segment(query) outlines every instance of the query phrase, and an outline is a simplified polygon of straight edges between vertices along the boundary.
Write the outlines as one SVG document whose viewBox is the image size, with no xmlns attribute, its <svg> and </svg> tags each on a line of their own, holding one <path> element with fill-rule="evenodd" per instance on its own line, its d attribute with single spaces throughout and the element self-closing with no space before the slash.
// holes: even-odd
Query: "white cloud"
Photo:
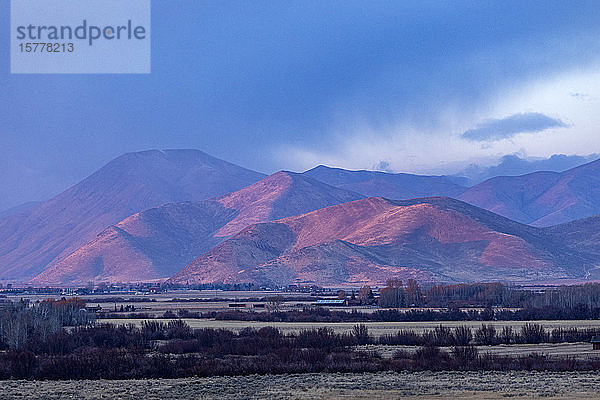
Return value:
<svg viewBox="0 0 600 400">
<path fill-rule="evenodd" d="M 535 157 L 548 157 L 554 154 L 582 154 L 600 153 L 600 113 L 600 69 L 583 71 L 572 71 L 555 77 L 541 78 L 526 85 L 508 88 L 494 95 L 495 99 L 481 106 L 464 112 L 449 104 L 444 112 L 434 116 L 438 123 L 428 131 L 415 129 L 400 121 L 383 128 L 370 126 L 361 119 L 349 128 L 346 120 L 344 128 L 332 129 L 333 144 L 329 147 L 318 149 L 296 146 L 277 149 L 280 162 L 290 169 L 302 170 L 321 164 L 352 169 L 371 169 L 382 160 L 388 161 L 390 169 L 400 172 L 429 173 L 452 173 L 474 162 L 483 165 L 495 164 L 503 155 L 520 153 Z M 537 133 L 519 133 L 491 142 L 475 142 L 466 140 L 460 136 L 482 120 L 499 119 L 512 114 L 541 113 L 560 120 L 562 124 Z"/>
</svg>

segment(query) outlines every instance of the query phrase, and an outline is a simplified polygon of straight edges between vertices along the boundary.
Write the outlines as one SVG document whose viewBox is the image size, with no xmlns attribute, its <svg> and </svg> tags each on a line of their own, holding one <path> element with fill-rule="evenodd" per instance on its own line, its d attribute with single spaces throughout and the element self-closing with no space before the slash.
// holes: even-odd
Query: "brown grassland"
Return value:
<svg viewBox="0 0 600 400">
<path fill-rule="evenodd" d="M 87 400 L 114 399 L 130 400 L 213 399 L 361 399 L 397 398 L 420 399 L 502 399 L 506 398 L 527 399 L 534 398 L 557 399 L 594 399 L 600 397 L 599 379 L 597 373 L 505 372 L 409 372 L 396 373 L 340 374 L 303 374 L 176 379 L 172 380 L 157 379 L 118 381 L 5 381 L 0 386 L 0 398 L 8 400 L 17 399 L 42 400 L 70 399 L 74 398 Z"/>
</svg>

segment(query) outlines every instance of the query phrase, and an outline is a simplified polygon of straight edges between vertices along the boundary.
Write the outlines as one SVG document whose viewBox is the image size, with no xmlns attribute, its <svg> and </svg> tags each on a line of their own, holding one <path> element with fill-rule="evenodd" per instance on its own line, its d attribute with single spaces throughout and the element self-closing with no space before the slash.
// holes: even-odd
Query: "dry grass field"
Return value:
<svg viewBox="0 0 600 400">
<path fill-rule="evenodd" d="M 118 293 L 87 295 L 80 296 L 87 301 L 88 306 L 99 306 L 105 311 L 112 311 L 116 308 L 131 306 L 135 307 L 135 314 L 143 313 L 155 317 L 161 317 L 167 311 L 176 312 L 181 309 L 191 312 L 229 311 L 233 309 L 258 312 L 268 311 L 267 298 L 280 297 L 282 301 L 278 305 L 279 311 L 300 310 L 308 306 L 313 306 L 316 300 L 320 298 L 331 298 L 337 296 L 333 293 L 323 297 L 312 296 L 308 293 L 269 291 L 233 291 L 211 290 L 178 290 L 164 293 Z M 60 294 L 49 295 L 29 294 L 22 295 L 16 294 L 8 294 L 7 299 L 13 301 L 25 299 L 35 302 L 50 298 L 59 299 L 65 296 Z M 355 305 L 342 307 L 330 306 L 324 306 L 324 308 L 349 312 L 353 310 L 365 313 L 371 313 L 382 309 L 376 306 Z M 409 310 L 431 310 L 438 311 L 444 309 L 437 307 L 414 307 Z M 243 303 L 245 307 L 228 307 L 232 303 Z M 400 308 L 396 310 L 405 311 L 410 308 Z M 122 299 L 116 302 L 111 301 L 115 298 Z M 469 308 L 473 310 L 483 310 L 480 308 Z M 501 308 L 507 310 L 515 310 L 512 308 Z M 259 308 L 254 306 L 263 305 Z"/>
<path fill-rule="evenodd" d="M 213 399 L 384 399 L 393 398 L 422 399 L 503 399 L 507 398 L 524 399 L 538 398 L 551 399 L 596 399 L 600 397 L 599 379 L 597 373 L 483 372 L 407 372 L 403 373 L 325 374 L 280 375 L 200 378 L 169 380 L 89 381 L 5 381 L 0 386 L 0 398 L 8 400 L 17 399 L 39 400 L 78 399 L 89 400 L 112 399 L 130 400 Z"/>
<path fill-rule="evenodd" d="M 600 356 L 600 351 L 593 351 L 590 343 L 578 342 L 580 343 L 551 343 L 529 344 L 518 344 L 487 346 L 476 346 L 480 355 L 487 353 L 506 356 L 524 356 L 532 353 L 536 353 L 554 357 L 568 357 L 580 359 L 598 359 Z M 375 351 L 385 358 L 391 358 L 396 351 L 400 350 L 404 350 L 412 353 L 421 347 L 419 346 L 381 345 L 363 345 L 359 346 L 354 346 L 354 349 L 365 351 Z M 442 347 L 442 351 L 450 351 L 451 348 Z"/>
<path fill-rule="evenodd" d="M 232 303 L 243 303 L 246 307 L 238 308 L 242 310 L 259 312 L 268 311 L 267 307 L 255 309 L 254 305 L 258 304 L 267 305 L 266 299 L 274 297 L 280 297 L 282 301 L 278 306 L 279 311 L 301 310 L 305 307 L 314 305 L 315 301 L 320 298 L 331 298 L 336 296 L 332 293 L 324 297 L 312 296 L 308 293 L 268 291 L 233 291 L 211 290 L 182 290 L 163 293 L 151 293 L 147 294 L 133 293 L 118 293 L 87 295 L 80 296 L 87 301 L 88 306 L 101 306 L 104 311 L 113 311 L 115 306 L 135 306 L 135 313 L 147 313 L 154 317 L 160 317 L 167 311 L 176 311 L 182 309 L 192 312 L 203 312 L 232 310 L 237 308 L 228 307 Z M 34 302 L 50 298 L 59 299 L 66 296 L 58 294 L 52 295 L 27 294 L 23 295 L 15 294 L 8 294 L 7 299 L 13 301 L 24 299 Z M 330 306 L 324 306 L 324 308 L 349 312 L 355 310 L 366 313 L 371 313 L 382 309 L 376 306 L 355 305 L 342 307 Z M 430 310 L 439 311 L 445 308 L 433 307 L 413 307 L 409 308 L 401 308 L 397 310 Z M 122 301 L 113 302 L 114 298 L 124 299 Z M 482 308 L 469 308 L 473 310 L 482 310 Z M 508 310 L 515 310 L 512 308 L 501 308 Z"/>
<path fill-rule="evenodd" d="M 351 322 L 339 322 L 333 323 L 317 322 L 313 323 L 303 322 L 267 322 L 245 321 L 223 321 L 211 319 L 182 319 L 193 328 L 223 328 L 238 331 L 246 327 L 260 328 L 266 326 L 274 326 L 284 333 L 295 332 L 305 329 L 329 327 L 338 332 L 350 332 L 357 323 Z M 432 322 L 426 321 L 424 322 L 364 322 L 360 323 L 367 326 L 371 335 L 378 336 L 394 333 L 402 329 L 408 329 L 420 332 L 442 325 L 452 328 L 458 326 L 468 326 L 475 329 L 482 325 L 482 321 L 452 321 Z M 559 320 L 555 321 L 533 321 L 542 325 L 547 329 L 562 327 L 591 328 L 600 328 L 600 320 Z M 516 330 L 520 330 L 522 326 L 532 321 L 486 321 L 485 324 L 493 324 L 498 331 L 505 326 L 511 326 Z M 103 319 L 98 322 L 118 324 L 140 324 L 144 319 Z M 168 322 L 166 318 L 159 321 Z"/>
</svg>

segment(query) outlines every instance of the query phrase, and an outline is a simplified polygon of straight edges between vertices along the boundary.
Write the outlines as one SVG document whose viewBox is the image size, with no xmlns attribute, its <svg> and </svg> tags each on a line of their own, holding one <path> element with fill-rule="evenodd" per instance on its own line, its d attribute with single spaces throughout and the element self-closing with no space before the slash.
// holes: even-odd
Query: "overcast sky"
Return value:
<svg viewBox="0 0 600 400">
<path fill-rule="evenodd" d="M 197 148 L 224 159 L 267 173 L 282 169 L 303 170 L 321 164 L 357 169 L 383 167 L 394 172 L 455 173 L 470 164 L 493 165 L 508 153 L 534 157 L 600 153 L 600 7 L 597 1 L 541 1 L 453 2 L 432 1 L 252 1 L 152 0 L 152 75 L 10 75 L 9 70 L 9 1 L 0 0 L 0 146 L 0 208 L 31 200 L 41 200 L 73 184 L 121 153 L 156 148 Z"/>
</svg>

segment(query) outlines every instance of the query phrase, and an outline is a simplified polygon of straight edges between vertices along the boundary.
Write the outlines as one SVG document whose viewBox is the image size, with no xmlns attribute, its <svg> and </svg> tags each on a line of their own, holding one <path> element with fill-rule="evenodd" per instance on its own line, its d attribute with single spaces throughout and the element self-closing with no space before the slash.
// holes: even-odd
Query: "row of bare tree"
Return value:
<svg viewBox="0 0 600 400">
<path fill-rule="evenodd" d="M 500 283 L 488 283 L 441 285 L 435 285 L 428 288 L 422 288 L 415 280 L 408 280 L 405 286 L 400 280 L 389 280 L 385 288 L 381 289 L 378 304 L 382 307 L 400 307 L 421 306 L 425 307 L 478 306 L 514 307 L 523 308 L 537 308 L 552 307 L 569 309 L 581 306 L 591 309 L 600 307 L 600 283 L 591 283 L 534 290 L 518 288 Z"/>
<path fill-rule="evenodd" d="M 35 303 L 24 301 L 2 303 L 0 307 L 0 349 L 19 349 L 33 337 L 44 342 L 50 335 L 57 332 L 66 326 L 81 326 L 90 325 L 94 320 L 94 313 L 87 310 L 85 301 L 78 298 L 71 298 L 58 300 L 50 299 Z"/>
</svg>

